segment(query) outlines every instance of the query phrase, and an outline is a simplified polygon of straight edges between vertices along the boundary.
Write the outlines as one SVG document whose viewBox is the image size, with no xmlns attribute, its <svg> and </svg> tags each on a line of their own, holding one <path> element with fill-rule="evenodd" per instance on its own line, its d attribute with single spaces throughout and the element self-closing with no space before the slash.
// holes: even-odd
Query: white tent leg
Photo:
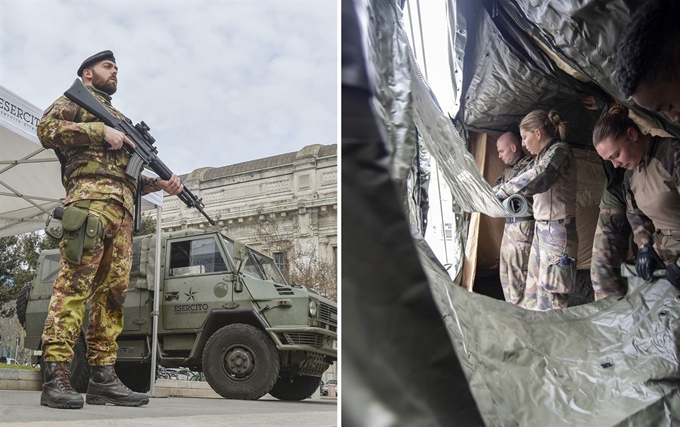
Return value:
<svg viewBox="0 0 680 427">
<path fill-rule="evenodd" d="M 151 314 L 152 320 L 152 338 L 151 361 L 151 366 L 150 389 L 149 395 L 153 397 L 167 397 L 165 396 L 155 396 L 155 387 L 157 364 L 158 330 L 160 291 L 161 263 L 161 218 L 162 206 L 158 205 L 156 209 L 157 213 L 156 238 L 156 252 L 154 280 L 153 310 Z"/>
</svg>

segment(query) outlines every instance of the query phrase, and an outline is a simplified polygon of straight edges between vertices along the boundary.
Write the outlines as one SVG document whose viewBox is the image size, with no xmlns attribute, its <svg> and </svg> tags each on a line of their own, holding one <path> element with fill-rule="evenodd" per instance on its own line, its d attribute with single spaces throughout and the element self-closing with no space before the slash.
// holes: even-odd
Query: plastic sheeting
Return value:
<svg viewBox="0 0 680 427">
<path fill-rule="evenodd" d="M 514 194 L 507 198 L 503 201 L 503 205 L 508 211 L 513 213 L 513 215 L 520 216 L 524 215 L 528 209 L 528 205 L 527 201 L 523 196 Z"/>
<path fill-rule="evenodd" d="M 567 121 L 580 122 L 584 111 L 579 101 L 582 96 L 591 95 L 607 102 L 612 99 L 619 101 L 643 116 L 650 117 L 649 113 L 623 98 L 613 81 L 615 45 L 618 35 L 630 18 L 631 11 L 645 0 L 556 0 L 539 2 L 532 0 L 447 0 L 447 7 L 452 11 L 449 15 L 449 33 L 458 36 L 450 51 L 455 55 L 453 69 L 463 73 L 463 91 L 458 121 L 467 129 L 496 132 L 510 129 L 529 111 L 536 109 L 557 109 Z M 589 146 L 590 133 L 588 128 L 571 130 L 575 133 L 566 139 L 571 144 Z M 680 127 L 661 115 L 653 118 L 665 128 L 678 135 Z"/>
<path fill-rule="evenodd" d="M 629 276 L 630 293 L 624 297 L 551 312 L 530 312 L 500 301 L 468 292 L 454 284 L 423 240 L 413 236 L 402 208 L 405 195 L 396 191 L 394 170 L 386 169 L 395 150 L 388 144 L 390 129 L 409 129 L 410 123 L 388 124 L 382 120 L 413 119 L 426 146 L 441 166 L 462 210 L 504 213 L 499 204 L 489 197 L 489 189 L 455 130 L 433 103 L 412 59 L 394 56 L 407 48 L 389 50 L 391 58 L 377 54 L 395 33 L 403 41 L 399 7 L 388 0 L 359 1 L 343 0 L 343 78 L 342 129 L 343 135 L 342 334 L 343 425 L 354 426 L 610 426 L 668 426 L 680 424 L 678 353 L 680 317 L 680 293 L 662 278 L 651 284 Z M 370 89 L 384 97 L 390 85 L 411 93 L 413 110 L 407 114 L 377 114 Z M 404 81 L 380 80 L 375 70 L 387 70 L 392 66 L 408 67 Z M 361 39 L 356 34 L 363 34 L 370 73 L 368 78 L 344 78 L 362 75 Z M 415 140 L 405 138 L 402 142 L 415 146 Z"/>
<path fill-rule="evenodd" d="M 471 154 L 466 150 L 464 141 L 448 118 L 442 114 L 414 61 L 402 22 L 402 11 L 392 2 L 385 0 L 376 2 L 361 1 L 363 11 L 374 20 L 378 30 L 366 33 L 367 55 L 369 66 L 368 73 L 377 88 L 374 107 L 384 122 L 390 154 L 389 170 L 396 181 L 403 180 L 411 166 L 415 147 L 413 136 L 417 125 L 424 145 L 437 162 L 450 187 L 458 209 L 462 212 L 483 212 L 490 216 L 501 217 L 510 215 L 490 192 L 490 187 L 482 177 Z"/>
<path fill-rule="evenodd" d="M 510 304 L 466 291 L 448 281 L 435 264 L 430 265 L 427 257 L 422 257 L 431 287 L 470 385 L 471 390 L 486 425 L 491 426 L 672 426 L 680 422 L 680 402 L 676 331 L 680 326 L 680 293 L 664 279 L 650 285 L 635 277 L 629 278 L 630 292 L 625 298 L 611 298 L 569 309 L 544 312 L 533 312 L 518 308 Z M 629 267 L 624 274 L 634 276 Z"/>
</svg>

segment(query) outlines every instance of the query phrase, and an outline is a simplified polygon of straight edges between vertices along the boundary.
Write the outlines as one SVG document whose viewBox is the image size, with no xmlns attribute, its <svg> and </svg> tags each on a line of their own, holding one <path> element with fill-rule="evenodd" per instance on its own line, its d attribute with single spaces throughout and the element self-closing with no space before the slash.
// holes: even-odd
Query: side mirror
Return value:
<svg viewBox="0 0 680 427">
<path fill-rule="evenodd" d="M 233 246 L 234 254 L 234 259 L 238 263 L 236 272 L 234 276 L 234 292 L 239 293 L 243 291 L 243 284 L 240 278 L 240 271 L 248 256 L 246 246 L 242 242 L 238 241 L 234 241 L 234 248 Z"/>
<path fill-rule="evenodd" d="M 245 259 L 246 255 L 246 245 L 239 241 L 234 241 L 233 247 L 234 253 L 234 257 L 236 261 L 242 261 Z"/>
</svg>

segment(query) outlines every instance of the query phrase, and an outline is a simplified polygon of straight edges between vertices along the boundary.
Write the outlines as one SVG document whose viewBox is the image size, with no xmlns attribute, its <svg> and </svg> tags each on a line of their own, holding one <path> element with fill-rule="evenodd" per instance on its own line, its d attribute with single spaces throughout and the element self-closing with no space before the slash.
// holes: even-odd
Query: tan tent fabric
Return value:
<svg viewBox="0 0 680 427">
<path fill-rule="evenodd" d="M 505 218 L 493 218 L 481 213 L 479 232 L 479 237 L 480 243 L 478 251 L 477 269 L 481 270 L 494 269 L 498 269 L 499 265 L 499 253 L 505 222 Z M 484 177 L 491 186 L 495 185 L 497 179 L 501 174 L 505 167 L 504 163 L 499 159 L 496 147 L 497 136 L 487 136 L 486 143 L 483 148 L 486 153 L 484 165 L 480 169 Z M 481 151 L 483 147 L 476 147 L 476 150 Z"/>
<path fill-rule="evenodd" d="M 482 217 L 487 217 L 477 212 L 471 213 L 468 234 L 465 251 L 465 260 L 463 264 L 461 285 L 472 292 L 475 279 L 475 273 L 478 268 L 479 250 L 479 233 Z M 487 161 L 488 141 L 487 134 L 481 134 L 475 133 L 470 136 L 468 149 L 472 153 L 478 168 L 484 172 Z"/>
</svg>

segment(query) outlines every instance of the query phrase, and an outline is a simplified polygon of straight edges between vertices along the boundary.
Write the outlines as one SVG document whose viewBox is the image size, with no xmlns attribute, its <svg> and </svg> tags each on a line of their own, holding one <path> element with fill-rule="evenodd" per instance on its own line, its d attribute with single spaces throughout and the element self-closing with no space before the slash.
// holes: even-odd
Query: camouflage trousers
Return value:
<svg viewBox="0 0 680 427">
<path fill-rule="evenodd" d="M 511 223 L 506 223 L 500 248 L 499 267 L 500 279 L 505 299 L 513 304 L 523 306 L 522 303 L 526 284 L 528 263 L 534 232 L 534 220 Z"/>
<path fill-rule="evenodd" d="M 678 255 L 680 255 L 680 230 L 661 230 L 657 229 L 653 236 L 655 250 L 667 266 L 672 262 L 677 259 Z"/>
<path fill-rule="evenodd" d="M 595 294 L 595 301 L 608 296 L 624 296 L 627 291 L 627 282 L 621 277 L 621 264 L 627 260 L 629 250 L 631 234 L 631 227 L 626 216 L 625 212 L 617 213 L 612 213 L 600 211 L 598 222 L 595 232 L 592 251 L 591 271 L 591 279 Z"/>
<path fill-rule="evenodd" d="M 534 236 L 528 265 L 527 282 L 523 304 L 528 309 L 542 311 L 567 307 L 569 294 L 575 289 L 578 242 L 574 218 L 564 223 L 553 221 L 536 221 Z"/>
<path fill-rule="evenodd" d="M 60 272 L 55 282 L 42 337 L 43 359 L 50 362 L 69 361 L 73 359 L 73 348 L 80 334 L 84 319 L 86 300 L 90 299 L 91 305 L 86 340 L 88 349 L 87 356 L 89 364 L 94 366 L 113 365 L 116 360 L 118 347 L 115 340 L 123 329 L 123 307 L 126 296 L 132 260 L 132 218 L 125 208 L 113 202 L 101 201 L 92 201 L 89 207 L 90 213 L 100 219 L 104 230 L 103 239 L 98 239 L 93 249 L 83 251 L 81 264 L 77 265 L 68 262 L 65 257 L 63 243 L 60 247 L 61 255 Z"/>
</svg>

